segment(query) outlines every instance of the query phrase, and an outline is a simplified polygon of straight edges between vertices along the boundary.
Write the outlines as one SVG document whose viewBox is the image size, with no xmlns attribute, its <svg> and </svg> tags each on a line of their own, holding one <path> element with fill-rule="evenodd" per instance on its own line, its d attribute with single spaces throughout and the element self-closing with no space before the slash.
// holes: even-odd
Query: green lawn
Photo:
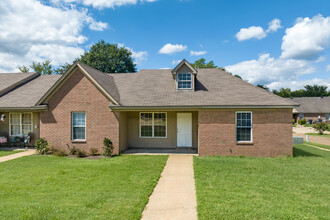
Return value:
<svg viewBox="0 0 330 220">
<path fill-rule="evenodd" d="M 322 144 L 307 142 L 309 143 L 305 142 L 307 144 L 313 145 L 321 148 L 330 149 L 330 146 L 326 145 L 322 145 Z"/>
<path fill-rule="evenodd" d="M 0 151 L 0 157 L 3 156 L 5 156 L 17 153 L 22 152 L 23 152 L 23 150 L 19 150 L 17 151 Z"/>
<path fill-rule="evenodd" d="M 294 145 L 294 157 L 270 158 L 258 158 L 248 157 L 244 158 L 234 157 L 194 157 L 194 165 L 198 206 L 198 213 L 199 219 L 328 219 L 330 215 L 329 197 L 330 193 L 330 152 L 323 151 L 303 145 Z"/>
<path fill-rule="evenodd" d="M 66 158 L 51 156 L 34 156 L 26 157 L 6 162 L 0 164 L 0 219 L 140 219 L 143 210 L 148 201 L 148 197 L 152 192 L 159 178 L 167 159 L 167 156 L 130 156 L 126 155 L 112 158 L 113 159 L 105 158 L 98 160 L 94 160 L 70 158 Z"/>
<path fill-rule="evenodd" d="M 330 138 L 330 134 L 323 134 L 321 135 L 317 133 L 306 133 L 307 135 L 316 136 Z"/>
</svg>

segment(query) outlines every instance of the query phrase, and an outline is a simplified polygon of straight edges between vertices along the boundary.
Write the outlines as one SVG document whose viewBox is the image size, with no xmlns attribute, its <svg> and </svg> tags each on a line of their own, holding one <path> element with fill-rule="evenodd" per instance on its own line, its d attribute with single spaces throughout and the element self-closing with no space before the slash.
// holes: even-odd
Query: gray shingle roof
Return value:
<svg viewBox="0 0 330 220">
<path fill-rule="evenodd" d="M 0 97 L 4 94 L 13 89 L 36 77 L 40 76 L 38 75 L 40 74 L 32 72 L 30 73 L 1 73 L 0 76 Z"/>
<path fill-rule="evenodd" d="M 301 97 L 297 98 L 288 98 L 286 99 L 297 103 L 301 105 L 299 107 L 295 107 L 296 112 L 303 113 L 330 113 L 330 97 L 322 97 L 324 98 L 318 97 Z"/>
<path fill-rule="evenodd" d="M 37 102 L 49 89 L 55 82 L 59 79 L 60 75 L 41 75 L 36 78 L 13 90 L 0 98 L 0 108 L 19 108 L 34 107 Z"/>
<path fill-rule="evenodd" d="M 195 91 L 178 91 L 175 87 L 175 82 L 172 76 L 170 69 L 151 69 L 147 70 L 140 70 L 139 73 L 107 74 L 112 76 L 119 92 L 120 96 L 120 104 L 123 106 L 149 107 L 156 106 L 276 106 L 293 106 L 295 103 L 282 98 L 260 88 L 254 86 L 219 69 L 199 69 L 198 71 Z"/>
</svg>

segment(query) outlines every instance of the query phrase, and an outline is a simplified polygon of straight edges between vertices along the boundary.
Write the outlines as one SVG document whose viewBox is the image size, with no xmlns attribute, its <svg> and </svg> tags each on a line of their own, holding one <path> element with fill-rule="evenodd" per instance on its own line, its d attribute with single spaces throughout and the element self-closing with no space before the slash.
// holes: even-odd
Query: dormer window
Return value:
<svg viewBox="0 0 330 220">
<path fill-rule="evenodd" d="M 197 73 L 197 70 L 190 64 L 184 59 L 171 71 L 172 73 L 173 78 L 175 81 L 176 90 L 180 90 L 193 91 L 195 90 L 195 81 Z"/>
<path fill-rule="evenodd" d="M 178 89 L 192 89 L 192 74 L 190 73 L 178 73 L 177 78 L 178 76 Z"/>
</svg>

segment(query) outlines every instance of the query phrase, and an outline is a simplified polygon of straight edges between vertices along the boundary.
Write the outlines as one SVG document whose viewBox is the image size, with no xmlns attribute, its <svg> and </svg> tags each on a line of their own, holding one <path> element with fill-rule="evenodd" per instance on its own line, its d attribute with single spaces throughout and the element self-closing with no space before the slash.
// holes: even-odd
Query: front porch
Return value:
<svg viewBox="0 0 330 220">
<path fill-rule="evenodd" d="M 119 116 L 119 138 L 120 152 L 127 154 L 143 154 L 147 153 L 160 154 L 182 153 L 183 154 L 198 154 L 198 112 L 196 111 L 159 110 L 140 110 L 138 111 L 123 111 L 117 112 Z"/>
</svg>

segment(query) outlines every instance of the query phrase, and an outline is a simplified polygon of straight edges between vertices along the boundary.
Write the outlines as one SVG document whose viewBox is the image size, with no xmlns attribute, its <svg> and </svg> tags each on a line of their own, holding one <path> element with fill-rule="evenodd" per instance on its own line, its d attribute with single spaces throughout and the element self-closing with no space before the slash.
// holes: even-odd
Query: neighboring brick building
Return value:
<svg viewBox="0 0 330 220">
<path fill-rule="evenodd" d="M 190 152 L 198 152 L 200 156 L 213 155 L 277 156 L 292 155 L 292 133 L 291 128 L 292 109 L 296 104 L 254 86 L 219 69 L 195 69 L 185 59 L 172 70 L 140 70 L 139 73 L 105 74 L 78 62 L 73 65 L 60 79 L 49 80 L 48 88 L 40 90 L 35 86 L 34 92 L 27 89 L 14 88 L 5 94 L 0 96 L 0 112 L 7 112 L 8 116 L 4 123 L 0 125 L 0 134 L 12 137 L 16 135 L 23 135 L 30 131 L 36 133 L 35 137 L 45 137 L 52 146 L 65 150 L 73 146 L 87 151 L 91 148 L 98 148 L 101 152 L 103 145 L 103 140 L 106 136 L 113 141 L 116 155 L 128 149 L 143 149 L 147 151 L 157 148 L 167 150 L 186 150 Z M 11 107 L 15 98 L 20 92 L 35 97 L 24 106 Z M 29 119 L 28 112 L 34 112 L 34 121 L 26 125 L 25 118 Z M 35 79 L 24 81 L 21 87 L 28 87 L 32 82 L 40 77 L 34 75 Z M 3 89 L 0 82 L 0 94 Z M 20 113 L 12 116 L 16 112 Z"/>
<path fill-rule="evenodd" d="M 296 103 L 300 106 L 296 106 L 293 110 L 293 119 L 297 122 L 302 119 L 305 118 L 308 122 L 312 119 L 313 123 L 318 122 L 319 118 L 324 122 L 330 122 L 330 97 L 298 97 L 296 98 L 287 98 L 287 99 Z"/>
</svg>

